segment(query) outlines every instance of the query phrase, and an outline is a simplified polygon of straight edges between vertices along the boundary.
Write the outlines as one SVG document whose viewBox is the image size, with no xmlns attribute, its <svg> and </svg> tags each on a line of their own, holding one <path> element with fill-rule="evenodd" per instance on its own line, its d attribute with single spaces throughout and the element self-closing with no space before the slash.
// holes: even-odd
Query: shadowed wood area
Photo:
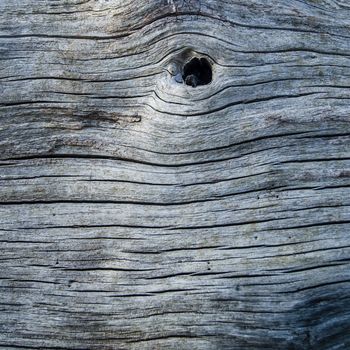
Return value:
<svg viewBox="0 0 350 350">
<path fill-rule="evenodd" d="M 0 0 L 0 349 L 123 350 L 171 349 L 188 350 L 252 350 L 256 349 L 345 350 L 350 348 L 350 1 L 341 0 Z"/>
</svg>

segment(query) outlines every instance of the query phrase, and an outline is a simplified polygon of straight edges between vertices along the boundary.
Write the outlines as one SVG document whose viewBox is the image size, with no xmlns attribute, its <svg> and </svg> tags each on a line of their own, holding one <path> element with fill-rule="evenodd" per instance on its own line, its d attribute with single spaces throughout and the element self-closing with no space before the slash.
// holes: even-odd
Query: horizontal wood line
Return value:
<svg viewBox="0 0 350 350">
<path fill-rule="evenodd" d="M 350 87 L 350 85 L 336 85 L 326 84 L 327 83 L 320 85 L 304 85 L 303 87 L 313 88 L 317 87 L 318 88 L 328 87 L 336 89 L 349 89 Z"/>
<path fill-rule="evenodd" d="M 2 261 L 4 262 L 14 260 L 19 260 L 23 262 L 23 261 L 27 259 L 30 260 L 28 259 L 33 259 L 33 256 L 18 256 L 14 257 L 10 257 L 4 258 L 0 258 L 0 262 Z"/>
<path fill-rule="evenodd" d="M 315 249 L 304 251 L 294 251 L 293 253 L 283 254 L 274 255 L 258 257 L 253 257 L 249 259 L 256 260 L 261 260 L 265 259 L 278 258 L 288 256 L 302 255 L 317 252 L 321 252 L 346 249 L 350 248 L 350 245 L 347 245 L 343 246 L 338 246 L 323 248 Z"/>
<path fill-rule="evenodd" d="M 132 294 L 117 294 L 106 296 L 109 298 L 137 298 L 142 297 L 140 298 L 147 297 L 153 297 L 153 295 L 149 293 L 134 293 Z"/>
<path fill-rule="evenodd" d="M 282 164 L 299 163 L 303 163 L 318 162 L 337 161 L 350 160 L 350 157 L 335 157 L 323 158 L 325 157 L 319 158 L 315 157 L 314 159 L 307 159 L 289 160 L 281 161 L 274 164 Z"/>
<path fill-rule="evenodd" d="M 155 276 L 147 277 L 143 277 L 143 279 L 148 280 L 159 280 L 163 279 L 174 278 L 182 276 L 189 277 L 194 276 L 195 271 L 191 271 L 193 272 L 182 272 L 170 274 L 164 275 Z"/>
<path fill-rule="evenodd" d="M 292 216 L 290 217 L 285 217 L 274 219 L 260 220 L 232 223 L 221 224 L 215 225 L 191 226 L 179 227 L 171 227 L 167 230 L 188 230 L 207 229 L 224 227 L 228 227 L 253 224 L 270 222 L 277 221 L 282 221 L 288 219 L 292 219 L 296 217 Z M 268 231 L 277 231 L 293 229 L 297 229 L 311 227 L 326 226 L 342 224 L 349 224 L 350 221 L 342 220 L 337 221 L 321 222 L 304 225 L 296 226 L 289 226 L 278 228 L 271 228 L 265 229 Z"/>
<path fill-rule="evenodd" d="M 0 102 L 0 106 L 4 107 L 9 106 L 31 105 L 34 104 L 48 104 L 52 103 L 57 104 L 65 104 L 70 103 L 72 102 L 65 101 L 47 100 L 26 100 L 28 101 L 23 100 L 22 101 L 4 102 Z"/>
<path fill-rule="evenodd" d="M 261 29 L 275 31 L 288 31 L 301 33 L 318 34 L 316 35 L 326 34 L 332 36 L 346 38 L 350 37 L 334 33 L 324 32 L 320 32 L 312 30 L 304 29 L 293 27 L 283 27 L 271 26 L 255 25 L 239 22 L 233 21 L 226 18 L 214 16 L 211 14 L 201 11 L 183 11 L 179 12 L 165 13 L 167 14 L 157 16 L 143 23 L 140 25 L 130 29 L 138 31 L 163 19 L 173 18 L 177 21 L 183 17 L 191 16 L 195 16 L 197 18 L 204 17 L 202 18 L 207 18 L 224 23 L 228 24 L 232 27 L 236 26 L 246 28 L 259 30 Z"/>
<path fill-rule="evenodd" d="M 163 229 L 172 231 L 183 230 L 189 230 L 206 229 L 226 227 L 234 226 L 247 225 L 257 223 L 261 223 L 289 219 L 295 217 L 284 217 L 276 219 L 260 220 L 233 223 L 229 223 L 216 225 L 212 225 L 185 227 L 176 227 L 172 225 L 153 226 L 147 225 L 138 225 L 116 224 L 83 225 L 64 225 L 60 226 L 52 225 L 46 225 L 35 227 L 17 227 L 15 231 L 22 230 L 36 230 L 59 229 L 75 229 L 104 228 L 122 228 L 139 229 L 137 228 L 146 229 Z M 310 224 L 293 226 L 289 226 L 277 228 L 269 228 L 265 231 L 285 231 L 303 228 L 317 227 L 337 225 L 346 225 L 350 223 L 350 221 L 344 220 L 337 220 L 339 221 L 319 222 Z M 135 240 L 142 240 L 142 238 L 129 238 Z M 4 230 L 5 232 L 14 230 Z M 107 239 L 112 239 L 112 237 L 107 237 Z M 115 239 L 121 239 L 116 237 Z M 78 239 L 84 239 L 83 237 Z"/>
<path fill-rule="evenodd" d="M 31 155 L 33 156 L 9 157 L 0 159 L 6 161 L 15 161 L 24 160 L 39 159 L 62 158 L 62 159 L 71 158 L 104 159 L 133 162 L 148 165 L 164 167 L 179 167 L 184 166 L 205 164 L 224 161 L 239 158 L 253 154 L 283 147 L 289 147 L 294 145 L 281 146 L 281 145 L 266 148 L 238 155 L 233 157 L 229 157 L 211 160 L 200 161 L 188 163 L 177 164 L 155 163 L 132 159 L 106 155 L 90 154 L 70 154 L 64 153 Z M 211 151 L 218 151 L 256 142 L 261 141 L 280 138 L 285 138 L 289 136 L 307 135 L 313 132 L 320 131 L 320 129 L 311 129 L 313 130 L 303 131 L 285 132 L 274 134 L 261 136 L 228 144 L 223 146 L 219 146 L 203 149 L 179 152 L 161 152 L 140 148 L 140 150 L 160 155 L 185 155 L 201 153 L 205 153 Z M 83 115 L 80 120 L 82 121 L 86 120 Z M 10 162 L 3 165 L 12 165 Z M 331 130 L 329 129 L 324 129 L 323 131 Z M 89 119 L 87 115 L 86 119 Z"/>
<path fill-rule="evenodd" d="M 156 163 L 141 160 L 112 156 L 92 154 L 42 154 L 40 155 L 32 155 L 17 157 L 9 157 L 0 159 L 0 161 L 12 161 L 35 160 L 62 159 L 80 159 L 103 160 L 120 161 L 132 163 L 136 164 L 147 165 L 155 167 L 163 168 L 178 168 L 190 166 L 194 165 L 198 165 L 210 163 L 214 161 L 206 161 L 191 163 L 176 164 Z M 9 165 L 7 162 L 5 166 Z"/>
<path fill-rule="evenodd" d="M 267 223 L 277 221 L 281 221 L 294 218 L 295 217 L 280 217 L 282 218 L 256 220 L 237 222 L 225 223 L 214 225 L 193 226 L 172 227 L 168 229 L 171 230 L 191 230 L 204 229 L 208 229 L 226 227 L 231 227 L 245 225 L 249 225 L 263 223 Z"/>
<path fill-rule="evenodd" d="M 204 101 L 217 95 L 229 89 L 239 87 L 246 87 L 255 86 L 273 83 L 283 81 L 294 81 L 299 80 L 297 81 L 306 80 L 314 80 L 314 78 L 291 78 L 289 79 L 279 79 L 273 80 L 254 83 L 247 83 L 243 84 L 231 85 L 226 86 L 220 90 L 217 91 L 211 95 L 205 97 L 197 100 L 194 100 L 195 102 Z M 342 85 L 329 85 L 325 84 L 323 85 L 301 85 L 298 87 L 303 88 L 324 88 L 345 89 L 345 91 L 350 88 L 350 86 Z M 323 91 L 320 93 L 324 93 L 327 91 Z M 316 90 L 314 93 L 318 93 Z"/>
<path fill-rule="evenodd" d="M 227 24 L 231 27 L 237 26 L 239 27 L 259 30 L 280 31 L 315 34 L 317 35 L 326 34 L 330 36 L 345 38 L 350 38 L 347 36 L 325 31 L 318 31 L 293 27 L 265 26 L 267 25 L 255 25 L 229 20 L 228 18 L 218 17 L 206 12 L 200 11 L 183 11 L 181 12 L 168 12 L 168 13 L 156 16 L 147 21 L 143 22 L 139 25 L 132 27 L 127 31 L 121 32 L 120 34 L 100 36 L 94 35 L 89 36 L 85 35 L 64 35 L 37 33 L 23 34 L 1 35 L 0 38 L 6 39 L 21 38 L 28 38 L 32 37 L 37 38 L 70 39 L 83 40 L 112 40 L 121 39 L 132 36 L 133 34 L 138 36 L 140 31 L 147 27 L 156 23 L 164 19 L 174 18 L 174 20 L 178 21 L 190 16 L 194 16 L 197 18 L 201 17 Z"/>
<path fill-rule="evenodd" d="M 334 220 L 336 221 L 320 222 L 311 224 L 297 225 L 291 225 L 287 227 L 281 228 L 270 228 L 269 231 L 276 231 L 293 229 L 297 229 L 306 228 L 323 226 L 334 225 L 345 225 L 350 224 L 350 220 Z"/>
<path fill-rule="evenodd" d="M 328 100 L 349 100 L 350 98 L 350 97 L 338 96 L 326 96 L 324 97 L 320 96 L 322 97 L 318 97 L 318 99 L 323 100 L 321 99 Z"/>
<path fill-rule="evenodd" d="M 82 204 L 104 204 L 125 205 L 146 206 L 165 207 L 178 206 L 217 201 L 223 198 L 230 197 L 236 195 L 248 193 L 253 192 L 257 192 L 262 191 L 262 189 L 257 189 L 244 192 L 227 194 L 218 196 L 214 198 L 202 199 L 186 201 L 176 202 L 157 202 L 135 201 L 101 200 L 74 200 L 76 199 L 68 200 L 36 200 L 6 201 L 0 202 L 0 206 L 13 206 L 36 205 L 66 204 L 73 204 L 71 205 Z M 271 190 L 273 188 L 267 188 L 263 190 Z M 273 205 L 264 207 L 271 207 L 275 205 Z M 256 209 L 255 207 L 250 209 Z"/>
<path fill-rule="evenodd" d="M 75 180 L 76 181 L 81 181 L 77 179 L 86 177 L 84 175 L 68 175 L 58 174 L 56 175 L 44 175 L 30 176 L 26 176 L 14 177 L 10 175 L 10 177 L 3 177 L 5 176 L 0 177 L 0 182 L 2 182 L 24 180 L 49 179 L 47 178 L 60 179 L 71 178 Z M 87 174 L 86 179 L 86 181 L 90 181 L 89 177 Z M 103 181 L 109 181 L 107 180 L 100 180 Z M 114 181 L 119 181 L 117 180 L 111 180 Z M 93 181 L 97 181 L 99 180 L 95 180 Z M 7 164 L 10 165 L 11 163 Z M 2 164 L 0 164 L 0 165 L 4 165 Z"/>
<path fill-rule="evenodd" d="M 187 339 L 194 339 L 198 338 L 202 340 L 207 337 L 217 337 L 217 335 L 215 334 L 206 334 L 205 336 L 201 335 L 185 334 L 182 335 L 180 334 L 176 335 L 162 336 L 157 337 L 143 338 L 141 338 L 133 340 L 128 340 L 127 343 L 136 343 L 149 342 L 162 340 L 171 339 L 182 339 L 180 338 Z"/>
<path fill-rule="evenodd" d="M 73 200 L 32 200 L 24 201 L 26 200 L 18 201 L 10 201 L 0 202 L 0 206 L 8 206 L 39 205 L 62 204 L 106 204 L 127 205 L 131 205 L 152 206 L 166 206 L 181 205 L 181 204 L 185 205 L 200 202 L 206 202 L 206 200 L 190 202 L 172 203 L 147 202 L 137 201 L 125 201 L 103 200 L 77 200 L 71 199 Z"/>
<path fill-rule="evenodd" d="M 167 225 L 158 226 L 142 225 L 137 225 L 115 224 L 99 224 L 95 225 L 94 224 L 90 225 L 63 225 L 59 226 L 53 225 L 44 225 L 37 227 L 19 227 L 15 230 L 36 230 L 59 229 L 79 229 L 102 228 L 125 228 L 136 229 L 140 228 L 143 229 L 166 229 L 172 226 Z M 123 239 L 138 240 L 142 240 L 146 238 L 135 238 L 129 237 L 131 238 L 121 238 Z M 122 239 L 117 237 L 114 238 L 110 237 L 107 239 Z M 77 239 L 83 240 L 86 238 L 80 237 L 82 238 L 74 238 Z M 8 231 L 12 231 L 14 230 L 10 230 Z M 90 239 L 92 238 L 88 238 L 86 239 Z"/>
<path fill-rule="evenodd" d="M 198 291 L 198 289 L 194 288 L 184 289 L 178 288 L 180 289 L 174 289 L 160 290 L 147 292 L 152 295 L 153 294 L 157 295 L 158 294 L 175 293 L 189 292 L 194 291 Z"/>
<path fill-rule="evenodd" d="M 237 250 L 243 249 L 262 248 L 269 248 L 289 246 L 300 245 L 317 242 L 323 241 L 328 239 L 317 239 L 313 240 L 309 240 L 297 242 L 292 242 L 276 244 L 259 244 L 247 246 L 220 247 L 219 250 L 234 250 L 239 249 Z"/>
<path fill-rule="evenodd" d="M 183 188 L 193 186 L 197 186 L 206 184 L 218 184 L 223 182 L 227 182 L 269 174 L 271 175 L 275 172 L 273 171 L 266 171 L 244 176 L 239 176 L 230 178 L 220 179 L 209 181 L 198 182 L 188 183 L 163 183 L 145 182 L 129 180 L 115 179 L 103 179 L 91 178 L 87 175 L 66 176 L 60 175 L 41 176 L 21 177 L 12 177 L 10 178 L 0 177 L 0 184 L 9 182 L 13 181 L 26 180 L 30 180 L 45 179 L 49 178 L 59 180 L 63 178 L 70 178 L 75 183 L 79 182 L 100 183 L 113 183 L 117 184 L 120 183 L 135 184 L 139 185 L 148 186 L 170 187 Z M 28 181 L 25 185 L 32 185 Z"/>
<path fill-rule="evenodd" d="M 339 260 L 335 260 L 334 262 L 328 264 L 318 265 L 301 268 L 289 268 L 281 270 L 284 273 L 288 274 L 290 273 L 303 272 L 321 269 L 325 268 L 334 267 L 345 265 L 349 264 L 347 263 L 349 262 L 336 262 Z"/>
<path fill-rule="evenodd" d="M 181 231 L 194 230 L 209 229 L 239 226 L 270 222 L 281 221 L 294 218 L 295 217 L 281 217 L 281 218 L 258 220 L 246 221 L 231 223 L 225 223 L 214 225 L 188 226 L 184 226 L 178 227 L 171 225 L 160 226 L 134 225 L 117 224 L 103 225 L 75 225 L 49 226 L 27 227 L 18 227 L 17 230 L 23 229 L 24 230 L 38 230 L 70 228 L 74 229 L 79 228 L 106 228 L 110 227 L 133 228 L 160 229 L 165 229 L 171 231 Z M 336 220 L 338 221 L 319 222 L 303 225 L 290 226 L 275 228 L 271 228 L 265 229 L 268 231 L 284 231 L 294 229 L 317 227 L 337 225 L 346 225 L 350 223 L 350 221 L 346 220 Z"/>
<path fill-rule="evenodd" d="M 341 132 L 340 133 L 328 134 L 318 134 L 302 136 L 296 136 L 296 139 L 311 139 L 318 138 L 325 139 L 341 137 L 345 137 L 350 136 L 350 133 L 344 132 L 346 133 Z"/>
<path fill-rule="evenodd" d="M 94 99 L 102 100 L 113 99 L 119 99 L 117 100 L 124 99 L 134 99 L 146 97 L 149 95 L 135 95 L 131 96 L 123 95 L 109 95 L 107 96 L 94 96 L 89 98 Z"/>
<path fill-rule="evenodd" d="M 103 267 L 83 267 L 71 268 L 59 266 L 60 267 L 54 267 L 54 268 L 66 271 L 81 271 L 79 272 L 86 271 L 105 271 L 124 272 L 139 272 L 156 271 L 160 269 L 151 269 L 153 268 L 147 269 L 141 269 L 123 268 Z M 33 265 L 31 266 L 44 267 L 52 267 L 50 264 L 49 266 L 43 265 Z"/>
<path fill-rule="evenodd" d="M 8 343 L 3 342 L 2 343 L 0 339 L 0 347 L 6 347 L 6 349 L 22 349 L 41 350 L 72 350 L 72 347 L 65 347 L 59 346 L 61 347 L 52 346 L 44 345 L 46 346 L 30 345 L 32 346 L 22 345 L 16 345 Z M 82 348 L 78 347 L 74 347 L 74 350 L 86 350 L 86 347 Z M 33 342 L 29 334 L 28 339 L 31 339 Z M 44 339 L 44 335 L 43 337 L 42 341 Z M 22 342 L 23 344 L 23 339 Z"/>
<path fill-rule="evenodd" d="M 140 74 L 134 77 L 130 77 L 117 79 L 96 79 L 78 78 L 64 77 L 46 76 L 38 77 L 38 76 L 18 78 L 6 80 L 9 82 L 25 81 L 48 80 L 74 81 L 85 83 L 104 83 L 113 82 L 111 83 L 140 79 L 142 78 L 153 77 L 157 75 L 162 74 L 162 72 L 154 72 L 156 73 L 144 74 Z M 52 91 L 46 91 L 44 92 L 53 93 L 61 93 L 70 94 L 66 92 Z M 13 78 L 11 77 L 2 77 L 0 79 L 9 78 Z M 124 96 L 120 96 L 121 99 Z M 87 95 L 92 95 L 90 94 L 84 94 Z M 70 93 L 73 94 L 75 93 Z"/>
<path fill-rule="evenodd" d="M 11 278 L 11 282 L 20 283 L 40 283 L 44 284 L 61 285 L 65 283 L 61 283 L 52 281 L 34 280 L 24 280 L 13 278 Z"/>
<path fill-rule="evenodd" d="M 279 292 L 275 292 L 275 293 L 282 294 L 296 293 L 306 291 L 320 288 L 335 285 L 345 283 L 350 283 L 350 278 L 346 280 L 344 280 L 329 282 L 323 283 L 311 286 L 309 286 L 292 290 Z M 349 290 L 350 288 L 350 284 L 349 285 Z"/>
<path fill-rule="evenodd" d="M 22 56 L 13 56 L 9 57 L 0 57 L 0 61 L 9 61 L 19 59 L 27 59 L 30 57 Z"/>
<path fill-rule="evenodd" d="M 291 47 L 293 48 L 282 49 L 270 50 L 266 50 L 246 51 L 239 51 L 243 53 L 258 54 L 273 54 L 280 53 L 299 52 L 311 52 L 316 54 L 327 55 L 335 56 L 346 57 L 350 56 L 350 52 L 345 53 L 341 53 L 334 51 L 326 51 L 303 47 Z M 350 38 L 350 37 L 346 37 L 346 38 Z"/>
<path fill-rule="evenodd" d="M 85 204 L 101 204 L 124 205 L 147 206 L 164 207 L 179 206 L 183 206 L 200 203 L 215 202 L 224 199 L 240 195 L 251 193 L 260 193 L 258 192 L 277 190 L 281 188 L 280 186 L 275 187 L 271 186 L 243 191 L 239 192 L 227 193 L 221 195 L 215 195 L 209 198 L 205 199 L 188 200 L 184 200 L 177 202 L 155 202 L 137 201 L 99 200 L 78 200 L 74 199 L 70 200 L 36 200 L 6 201 L 0 202 L 0 206 L 13 206 L 36 205 L 70 204 L 74 205 Z M 262 209 L 276 206 L 276 204 L 272 204 L 264 206 L 258 207 L 254 207 L 242 209 L 237 209 L 236 211 L 256 209 Z"/>
<path fill-rule="evenodd" d="M 345 189 L 349 187 L 348 185 L 324 185 L 320 186 L 306 186 L 288 187 L 281 188 L 280 187 L 279 192 L 289 192 L 296 191 L 311 190 L 320 191 L 330 189 L 338 189 L 345 188 Z"/>
<path fill-rule="evenodd" d="M 136 254 L 140 254 L 151 255 L 156 254 L 156 255 L 164 253 L 182 251 L 194 251 L 199 250 L 214 249 L 223 247 L 224 246 L 215 245 L 213 246 L 208 246 L 192 247 L 188 247 L 178 248 L 168 249 L 156 251 L 144 251 L 126 250 L 122 251 L 126 253 Z"/>
<path fill-rule="evenodd" d="M 32 77 L 26 77 L 20 78 L 12 76 L 10 77 L 1 77 L 1 79 L 7 78 L 5 79 L 16 78 L 14 79 L 8 80 L 12 82 L 22 81 L 26 81 L 45 80 L 51 80 L 70 81 L 82 81 L 80 82 L 88 81 L 88 80 L 81 78 L 62 77 L 47 76 L 37 77 L 38 76 Z"/>
<path fill-rule="evenodd" d="M 8 240 L 0 239 L 1 244 L 2 243 L 17 244 L 25 243 L 26 244 L 52 244 L 56 242 L 35 241 L 31 240 L 18 240 L 16 239 L 12 240 Z"/>
<path fill-rule="evenodd" d="M 196 272 L 191 275 L 192 276 L 210 276 L 208 275 L 215 276 L 214 279 L 243 279 L 247 278 L 247 279 L 263 277 L 274 277 L 279 275 L 276 273 L 262 273 L 258 274 L 254 273 L 248 274 L 250 273 L 244 274 L 236 274 L 235 276 L 233 271 L 213 271 L 209 270 L 211 271 L 200 272 Z"/>
<path fill-rule="evenodd" d="M 95 36 L 73 35 L 64 35 L 37 33 L 29 33 L 27 34 L 18 34 L 4 35 L 0 35 L 0 39 L 14 39 L 29 38 L 50 39 L 66 39 L 87 40 L 113 40 L 123 38 L 130 36 L 131 33 L 127 33 L 118 35 L 106 36 Z"/>
<path fill-rule="evenodd" d="M 224 111 L 225 109 L 239 105 L 245 105 L 257 103 L 261 102 L 265 102 L 278 99 L 287 99 L 303 97 L 315 95 L 325 94 L 327 92 L 308 92 L 310 93 L 288 94 L 290 95 L 284 94 L 266 97 L 251 99 L 247 99 L 235 102 L 232 102 L 222 106 L 209 110 L 201 112 L 191 113 L 192 112 L 186 113 L 175 113 L 158 109 L 151 105 L 147 103 L 144 104 L 156 112 L 166 115 L 175 116 L 193 117 L 198 116 L 206 116 L 218 112 Z"/>
<path fill-rule="evenodd" d="M 295 212 L 308 210 L 319 209 L 333 208 L 348 207 L 350 206 L 350 204 L 333 204 L 335 205 L 329 204 L 330 205 L 325 204 L 327 205 L 314 206 L 310 207 L 296 208 L 289 208 L 285 210 L 277 210 L 273 212 L 277 213 L 290 212 Z M 344 188 L 350 187 L 350 185 L 348 186 L 339 186 L 339 188 L 341 188 L 346 187 Z"/>
<path fill-rule="evenodd" d="M 243 84 L 231 84 L 222 88 L 222 89 L 215 91 L 215 93 L 200 99 L 194 99 L 193 101 L 197 102 L 209 99 L 231 88 L 242 87 L 255 86 L 273 83 L 277 82 L 292 81 L 297 81 L 312 80 L 315 78 L 310 78 L 305 77 L 301 78 L 284 78 L 261 81 L 252 83 L 246 82 Z M 309 86 L 312 87 L 314 86 Z"/>
<path fill-rule="evenodd" d="M 211 313 L 207 312 L 194 310 L 184 311 L 169 310 L 169 311 L 160 312 L 156 313 L 147 314 L 140 316 L 132 317 L 128 317 L 128 319 L 141 319 L 159 316 L 172 315 L 180 314 L 189 315 L 215 315 L 215 313 Z"/>
<path fill-rule="evenodd" d="M 244 246 L 226 246 L 218 245 L 210 246 L 188 247 L 177 248 L 160 250 L 156 251 L 150 251 L 144 250 L 145 251 L 130 250 L 126 250 L 122 252 L 134 254 L 151 255 L 157 255 L 165 253 L 169 253 L 181 251 L 189 251 L 206 250 L 210 250 L 212 249 L 221 251 L 224 250 L 242 250 L 259 248 L 269 248 L 289 246 L 306 244 L 315 242 L 319 242 L 328 239 L 320 239 L 316 240 L 310 240 L 298 242 L 293 242 L 277 244 L 259 244 Z"/>
<path fill-rule="evenodd" d="M 55 12 L 41 11 L 36 11 L 29 14 L 33 15 L 37 15 L 35 16 L 42 15 L 49 15 L 47 16 L 54 15 L 52 16 L 56 15 L 59 16 L 69 14 L 78 14 L 82 13 L 85 14 L 90 12 L 94 14 L 97 13 L 105 13 L 109 10 L 108 9 L 96 10 L 91 8 L 89 9 L 82 10 L 68 11 L 59 11 Z M 83 4 L 88 1 L 83 1 L 79 3 L 79 5 Z M 53 6 L 55 5 L 51 5 L 49 6 Z"/>
</svg>

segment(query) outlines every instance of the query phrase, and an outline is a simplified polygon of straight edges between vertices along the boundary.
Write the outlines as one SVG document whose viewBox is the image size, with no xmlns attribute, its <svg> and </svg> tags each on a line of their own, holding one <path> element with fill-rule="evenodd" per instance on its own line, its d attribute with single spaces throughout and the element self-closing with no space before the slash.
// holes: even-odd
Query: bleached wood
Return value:
<svg viewBox="0 0 350 350">
<path fill-rule="evenodd" d="M 290 349 L 345 350 L 350 348 L 350 115 L 350 3 L 346 0 L 215 0 L 97 0 L 0 0 L 0 349 L 94 349 L 99 350 L 196 349 Z M 194 88 L 177 82 L 174 76 L 191 57 L 205 57 L 212 63 L 213 83 Z"/>
</svg>

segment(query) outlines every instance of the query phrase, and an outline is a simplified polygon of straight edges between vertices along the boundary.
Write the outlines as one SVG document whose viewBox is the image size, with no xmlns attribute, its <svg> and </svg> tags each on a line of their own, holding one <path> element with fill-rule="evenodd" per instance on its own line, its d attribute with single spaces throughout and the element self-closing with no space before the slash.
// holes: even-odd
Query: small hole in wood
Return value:
<svg viewBox="0 0 350 350">
<path fill-rule="evenodd" d="M 185 65 L 183 69 L 183 80 L 185 84 L 193 87 L 196 87 L 200 85 L 205 85 L 209 84 L 212 80 L 212 70 L 211 65 L 206 58 L 200 58 L 194 57 L 187 63 Z"/>
</svg>

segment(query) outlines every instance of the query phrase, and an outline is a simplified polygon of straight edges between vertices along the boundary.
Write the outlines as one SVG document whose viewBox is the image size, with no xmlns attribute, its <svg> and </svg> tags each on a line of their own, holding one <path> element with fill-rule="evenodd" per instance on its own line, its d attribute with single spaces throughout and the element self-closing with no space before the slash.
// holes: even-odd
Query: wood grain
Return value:
<svg viewBox="0 0 350 350">
<path fill-rule="evenodd" d="M 197 349 L 290 349 L 345 350 L 350 348 L 350 47 L 350 4 L 348 0 L 144 0 L 140 1 L 122 0 L 0 0 L 0 349 L 94 349 L 98 350 Z M 194 88 L 176 81 L 175 76 L 191 57 L 204 57 L 212 64 L 213 82 Z"/>
</svg>

